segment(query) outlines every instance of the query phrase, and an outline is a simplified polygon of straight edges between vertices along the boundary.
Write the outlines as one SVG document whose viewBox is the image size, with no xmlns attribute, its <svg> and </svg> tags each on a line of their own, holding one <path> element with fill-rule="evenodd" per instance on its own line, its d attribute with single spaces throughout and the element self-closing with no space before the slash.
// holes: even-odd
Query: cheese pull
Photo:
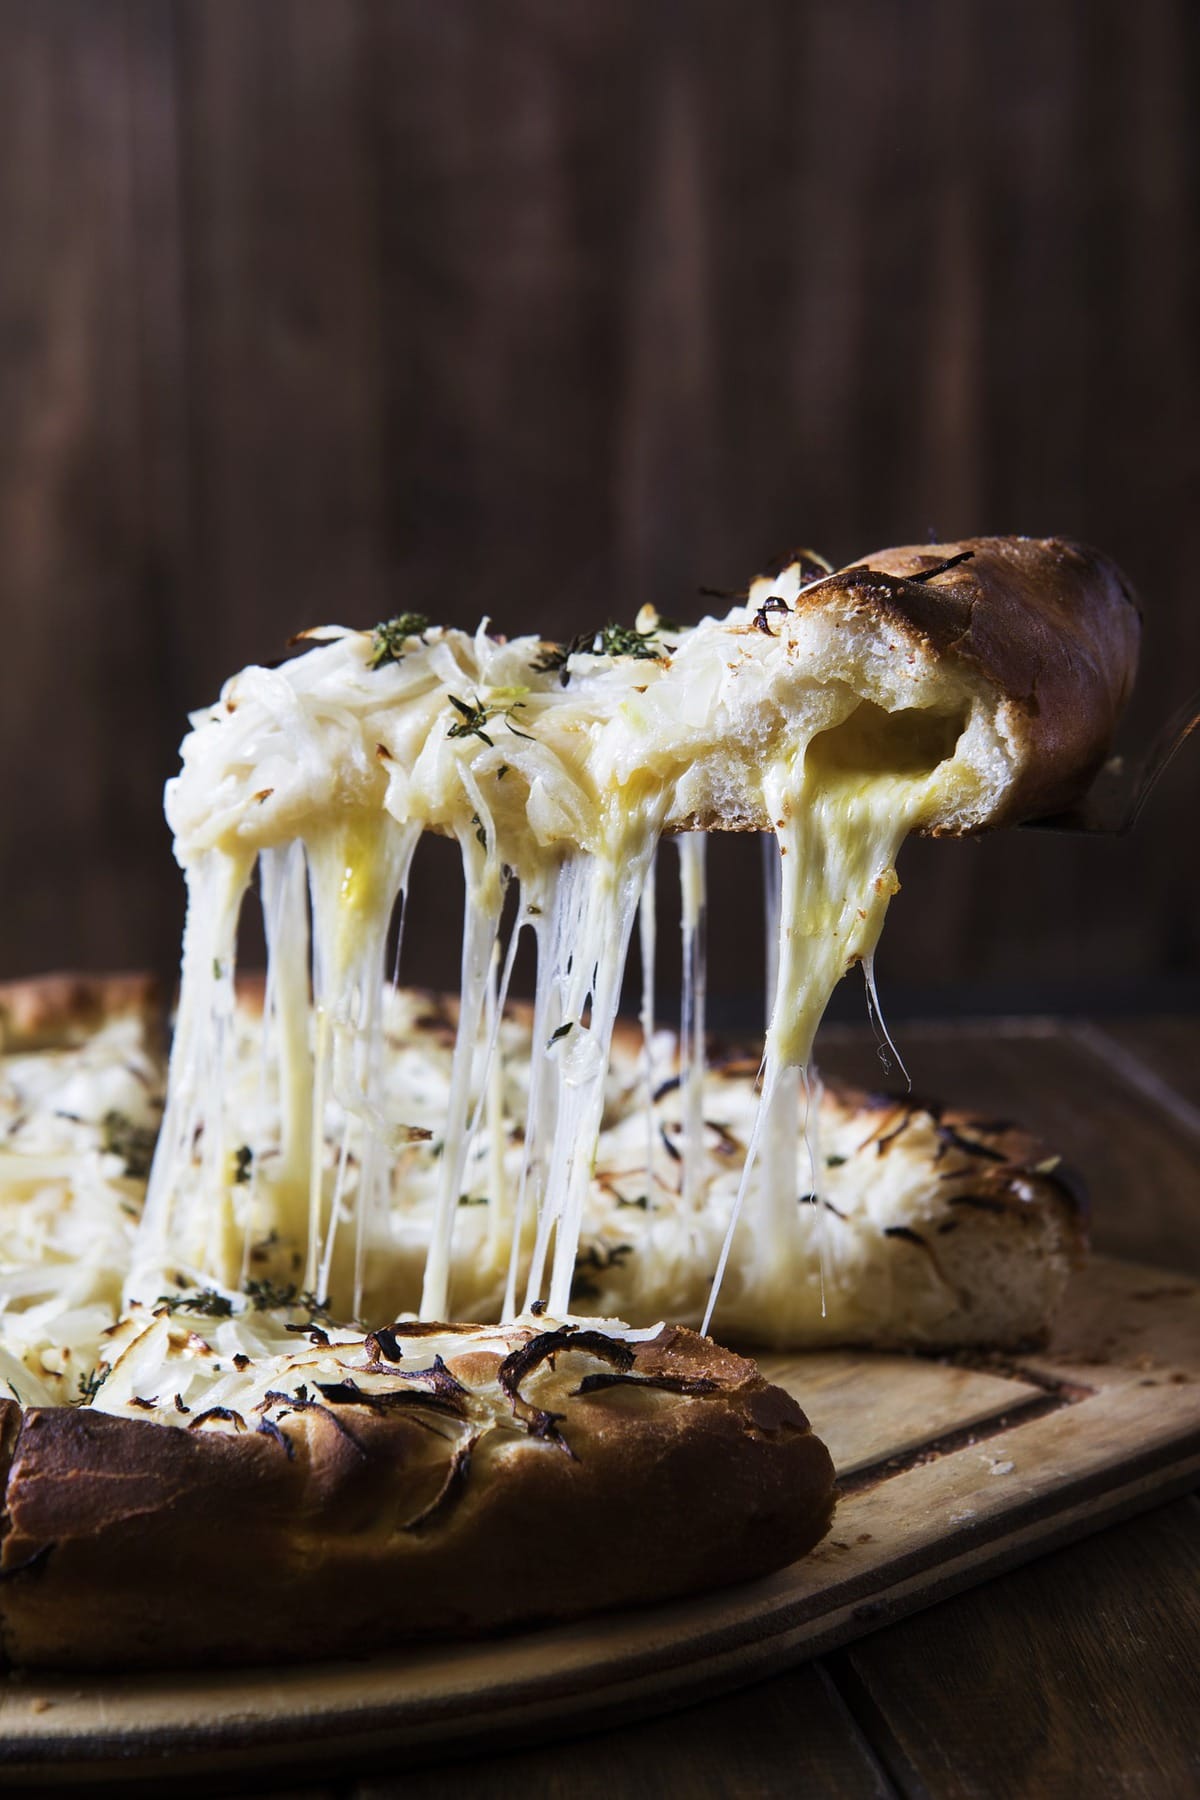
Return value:
<svg viewBox="0 0 1200 1800">
<path fill-rule="evenodd" d="M 157 1281 L 244 1282 L 260 1244 L 287 1243 L 308 1288 L 325 1291 L 353 1245 L 352 1307 L 361 1308 L 372 1231 L 403 1226 L 388 1177 L 410 1141 L 439 1144 L 438 1190 L 421 1303 L 423 1317 L 450 1316 L 454 1233 L 473 1145 L 500 1115 L 485 1102 L 501 1050 L 496 1026 L 518 936 L 529 931 L 537 950 L 534 1056 L 525 1100 L 521 1173 L 496 1209 L 509 1240 L 509 1303 L 569 1309 L 584 1201 L 603 1119 L 613 1029 L 631 931 L 662 834 L 715 829 L 772 832 L 779 854 L 774 986 L 764 1052 L 762 1107 L 742 1185 L 748 1194 L 760 1155 L 770 1163 L 753 1229 L 781 1239 L 794 1227 L 795 1120 L 818 1024 L 838 979 L 857 962 L 870 967 L 908 832 L 963 833 L 1069 803 L 1101 758 L 1133 673 L 1138 613 L 1119 572 L 1099 555 L 1059 540 L 977 539 L 883 553 L 817 580 L 802 559 L 758 580 L 729 615 L 678 631 L 648 608 L 631 631 L 611 627 L 565 646 L 437 627 L 409 614 L 369 632 L 321 627 L 293 662 L 232 677 L 215 706 L 196 714 L 166 806 L 191 898 L 166 1115 L 127 1297 L 152 1299 Z M 467 891 L 451 1088 L 438 1113 L 396 1118 L 384 1090 L 380 998 L 419 836 L 427 830 L 457 839 Z M 248 1143 L 228 1142 L 220 1102 L 229 1074 L 236 924 L 258 861 L 269 961 L 262 1031 L 262 1107 Z M 703 855 L 684 852 L 684 1153 L 694 1176 L 703 1114 Z M 500 937 L 512 885 L 518 901 L 507 951 Z"/>
</svg>

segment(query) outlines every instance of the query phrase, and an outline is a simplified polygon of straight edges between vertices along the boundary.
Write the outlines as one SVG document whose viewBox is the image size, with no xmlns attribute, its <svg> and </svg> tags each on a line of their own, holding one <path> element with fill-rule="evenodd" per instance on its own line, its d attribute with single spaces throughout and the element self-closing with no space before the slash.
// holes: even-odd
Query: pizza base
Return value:
<svg viewBox="0 0 1200 1800">
<path fill-rule="evenodd" d="M 722 1341 L 771 1347 L 1024 1348 L 1044 1341 L 1086 1239 L 1086 1205 L 1076 1179 L 1020 1128 L 923 1103 L 825 1088 L 811 1147 L 801 1128 L 790 1163 L 795 1185 L 782 1252 L 746 1222 L 736 1236 L 713 1327 Z M 77 1401 L 109 1359 L 105 1334 L 119 1316 L 161 1101 L 163 1024 L 148 986 L 60 977 L 48 985 L 58 1009 L 53 1043 L 37 982 L 0 989 L 0 1016 L 42 1016 L 36 1052 L 14 1048 L 0 1064 L 0 1117 L 8 1114 L 13 1148 L 0 1183 L 0 1284 L 15 1283 L 0 1333 L 0 1378 L 25 1405 Z M 657 1041 L 657 1104 L 646 1113 L 646 1067 L 637 1027 L 625 1024 L 615 1033 L 600 1151 L 586 1200 L 571 1315 L 699 1325 L 753 1125 L 757 1065 L 715 1045 L 702 1090 L 706 1187 L 699 1212 L 689 1208 L 683 1190 L 681 1095 L 669 1036 Z M 503 1027 L 507 1121 L 497 1141 L 482 1133 L 467 1161 L 453 1244 L 451 1290 L 456 1315 L 484 1321 L 501 1317 L 512 1234 L 512 1209 L 497 1206 L 504 1163 L 515 1188 L 530 1033 L 529 1008 L 514 1006 Z M 396 1166 L 391 1211 L 368 1243 L 365 1320 L 381 1324 L 418 1309 L 438 1158 L 436 1143 L 417 1142 Z M 408 991 L 391 996 L 386 1035 L 397 1115 L 436 1122 L 453 1052 L 456 1004 L 451 998 Z M 303 1285 L 301 1247 L 275 1232 L 261 1192 L 235 1181 L 231 1192 L 244 1211 L 247 1277 L 263 1301 Z M 260 983 L 242 990 L 228 1137 L 242 1142 L 254 1129 L 242 1107 L 260 1104 Z M 210 1286 L 205 1272 L 168 1265 L 138 1297 L 151 1308 L 164 1293 Z M 326 1294 L 336 1317 L 351 1317 L 352 1237 Z M 335 1179 L 337 1143 L 326 1145 L 327 1180 Z M 810 1198 L 814 1156 L 819 1164 L 819 1205 Z M 404 1070 L 418 1068 L 425 1088 L 414 1093 Z M 647 1136 L 653 1139 L 652 1180 L 646 1178 Z M 107 995 L 121 1003 L 107 1019 Z"/>
<path fill-rule="evenodd" d="M 69 1669 L 273 1662 L 368 1653 L 407 1640 L 474 1635 L 671 1598 L 767 1574 L 806 1552 L 827 1532 L 834 1503 L 833 1464 L 792 1397 L 765 1382 L 753 1364 L 674 1326 L 632 1343 L 577 1322 L 533 1321 L 497 1329 L 445 1326 L 373 1339 L 300 1353 L 277 1394 L 242 1414 L 162 1425 L 84 1408 L 20 1409 L 4 1402 L 6 1528 L 0 1552 L 0 1640 L 9 1665 Z"/>
<path fill-rule="evenodd" d="M 3 1377 L 0 1641 L 11 1664 L 68 1668 L 272 1660 L 369 1651 L 408 1637 L 482 1632 L 675 1596 L 776 1569 L 821 1538 L 833 1505 L 833 1468 L 798 1407 L 747 1363 L 677 1325 L 641 1331 L 575 1319 L 571 1300 L 688 1317 L 717 1247 L 718 1326 L 771 1342 L 1011 1342 L 1037 1336 L 1080 1231 L 1073 1200 L 1017 1133 L 927 1107 L 817 1094 L 808 1064 L 819 1015 L 846 967 L 871 961 L 907 831 L 964 832 L 1062 805 L 1092 773 L 1126 693 L 1138 640 L 1133 597 L 1107 560 L 1060 540 L 983 539 L 890 552 L 813 583 L 799 564 L 751 588 L 748 608 L 663 642 L 661 619 L 564 647 L 435 629 L 407 614 L 370 634 L 340 632 L 283 673 L 247 669 L 194 724 L 167 806 L 191 890 L 171 1096 L 145 1214 L 135 1233 L 150 1094 L 143 989 L 22 985 L 0 1007 L 6 1159 Z M 661 833 L 766 828 L 778 836 L 774 1003 L 757 1109 L 750 1075 L 729 1065 L 702 1082 L 704 1031 L 695 1025 L 703 845 L 683 852 L 692 1025 L 678 1120 L 648 1095 L 643 1193 L 626 1192 L 622 1119 L 601 1119 L 620 1061 L 609 1056 L 625 948 Z M 417 1180 L 429 1130 L 399 1113 L 379 1086 L 387 929 L 422 830 L 457 836 L 468 886 L 463 991 L 432 1206 L 395 1205 L 396 1168 Z M 467 1123 L 484 1018 L 500 1015 L 494 958 L 506 886 L 515 873 L 540 951 L 527 1131 L 520 1132 L 520 1197 L 508 1197 L 503 1081 L 483 1058 L 493 1193 L 463 1189 L 480 1114 Z M 236 1131 L 236 920 L 258 860 L 274 992 L 261 1042 L 261 1102 L 273 1035 L 276 1130 Z M 425 1268 L 417 1307 L 435 1321 L 450 1302 L 483 1316 L 506 1204 L 514 1247 L 502 1309 L 528 1254 L 527 1316 L 501 1326 L 332 1327 L 324 1301 L 394 1318 L 413 1247 Z M 701 1113 L 712 1095 L 756 1111 L 752 1135 Z M 804 1083 L 809 1191 L 798 1191 L 797 1084 Z M 727 1195 L 704 1162 L 741 1156 L 742 1177 Z M 645 1214 L 620 1243 L 607 1240 L 621 1209 Z M 122 1318 L 101 1327 L 123 1265 Z M 480 1204 L 493 1210 L 485 1228 L 456 1229 Z M 656 1166 L 655 1129 L 682 1182 Z M 342 1112 L 339 1151 L 328 1140 L 330 1103 Z"/>
<path fill-rule="evenodd" d="M 902 1096 L 871 1094 L 831 1084 L 818 1088 L 811 1147 L 802 1107 L 791 1170 L 796 1189 L 778 1238 L 764 1242 L 748 1217 L 737 1230 L 712 1328 L 721 1341 L 767 1348 L 1026 1349 L 1045 1342 L 1071 1273 L 1086 1252 L 1087 1201 L 1081 1180 L 1021 1127 Z M 758 1060 L 728 1044 L 712 1043 L 702 1091 L 706 1178 L 698 1209 L 689 1210 L 683 1191 L 683 1099 L 674 1037 L 661 1033 L 654 1065 L 657 1101 L 647 1114 L 644 1045 L 636 1024 L 619 1020 L 612 1039 L 604 1120 L 584 1213 L 571 1306 L 577 1314 L 625 1318 L 638 1327 L 666 1318 L 695 1327 L 701 1322 L 758 1108 Z M 499 1230 L 495 1217 L 496 1146 L 483 1135 L 468 1160 L 453 1242 L 451 1292 L 457 1315 L 487 1321 L 501 1317 L 511 1234 L 507 1214 Z M 427 1113 L 414 1114 L 412 1098 L 399 1083 L 393 1094 L 397 1116 L 436 1121 L 456 1035 L 456 997 L 407 989 L 391 996 L 385 1037 L 393 1068 L 413 1057 L 434 1086 Z M 428 1187 L 409 1216 L 398 1210 L 389 1234 L 373 1240 L 367 1305 L 417 1310 L 429 1232 Z M 512 1078 L 506 1128 L 509 1181 L 517 1185 L 520 1120 L 531 1052 L 531 1008 L 514 1002 L 505 1014 L 503 1058 Z M 257 1092 L 260 983 L 251 980 L 240 992 L 244 1036 L 236 1060 Z M 410 1205 L 436 1149 L 418 1143 L 405 1152 Z M 294 1253 L 278 1245 L 277 1280 L 295 1272 Z M 815 1157 L 819 1206 L 812 1201 Z M 647 1177 L 647 1139 L 654 1152 Z"/>
</svg>

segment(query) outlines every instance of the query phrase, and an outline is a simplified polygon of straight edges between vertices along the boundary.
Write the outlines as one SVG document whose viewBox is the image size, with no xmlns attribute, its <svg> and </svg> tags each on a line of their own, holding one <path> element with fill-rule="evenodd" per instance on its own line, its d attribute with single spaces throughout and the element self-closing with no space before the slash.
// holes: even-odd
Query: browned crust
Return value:
<svg viewBox="0 0 1200 1800">
<path fill-rule="evenodd" d="M 287 1660 L 367 1652 L 406 1638 L 472 1634 L 655 1601 L 765 1574 L 812 1548 L 828 1528 L 834 1497 L 831 1460 L 796 1403 L 746 1362 L 679 1328 L 635 1348 L 634 1373 L 713 1383 L 689 1395 L 620 1386 L 580 1395 L 581 1358 L 564 1350 L 524 1386 L 535 1405 L 564 1414 L 560 1428 L 575 1455 L 515 1428 L 491 1431 L 479 1444 L 453 1504 L 432 1509 L 466 1433 L 443 1417 L 374 1412 L 358 1404 L 288 1415 L 280 1421 L 294 1455 L 272 1436 L 176 1428 L 72 1408 L 32 1410 L 24 1419 L 7 1485 L 7 1531 L 0 1556 L 0 1619 L 9 1660 L 19 1665 L 70 1668 Z"/>
<path fill-rule="evenodd" d="M 1004 698 L 1001 717 L 1020 753 L 1016 777 L 985 824 L 995 826 L 1060 810 L 1080 798 L 1103 758 L 1134 681 L 1140 638 L 1140 608 L 1130 585 L 1111 558 L 1087 546 L 1063 538 L 977 537 L 947 543 L 892 548 L 875 553 L 802 594 L 797 604 L 827 607 L 834 595 L 851 609 L 867 608 L 937 654 L 965 664 L 991 682 Z M 923 582 L 911 578 L 967 552 L 970 559 Z"/>
<path fill-rule="evenodd" d="M 1105 756 L 1134 680 L 1140 641 L 1140 606 L 1130 585 L 1110 557 L 1081 544 L 1060 538 L 983 537 L 881 550 L 802 590 L 795 609 L 840 615 L 849 624 L 872 623 L 893 633 L 909 647 L 964 665 L 998 691 L 997 722 L 1015 752 L 1013 776 L 994 805 L 948 825 L 919 826 L 918 835 L 963 835 L 1065 810 L 1083 795 Z M 761 831 L 765 818 L 705 815 L 681 821 L 671 829 Z M 970 559 L 925 580 L 912 578 L 964 554 Z"/>
<path fill-rule="evenodd" d="M 1064 1251 L 1077 1266 L 1087 1251 L 1091 1205 L 1083 1179 L 1031 1133 L 1010 1121 L 998 1121 L 915 1096 L 882 1096 L 832 1082 L 826 1089 L 830 1103 L 865 1127 L 876 1121 L 863 1141 L 883 1157 L 899 1142 L 910 1120 L 926 1115 L 933 1121 L 945 1151 L 945 1168 L 936 1171 L 947 1178 L 946 1205 L 965 1204 L 996 1214 L 1022 1214 L 1037 1206 L 1059 1221 Z"/>
<path fill-rule="evenodd" d="M 984 1211 L 1022 1213 L 1038 1206 L 1059 1220 L 1065 1253 L 1078 1265 L 1087 1251 L 1090 1219 L 1089 1193 L 1081 1175 L 1052 1154 L 1041 1140 L 1018 1124 L 947 1106 L 927 1097 L 874 1093 L 834 1080 L 823 1081 L 823 1105 L 863 1131 L 859 1152 L 872 1150 L 881 1159 L 900 1147 L 909 1123 L 926 1116 L 938 1131 L 941 1154 L 932 1173 L 947 1178 L 946 1200 L 970 1196 Z M 758 1056 L 725 1054 L 712 1065 L 712 1076 L 741 1082 L 755 1079 L 759 1065 Z"/>
<path fill-rule="evenodd" d="M 0 983 L 0 1054 L 68 1046 L 78 1043 L 116 1017 L 140 1016 L 150 1033 L 157 1032 L 163 1019 L 160 986 L 152 976 L 142 973 L 88 974 L 60 972 Z"/>
</svg>

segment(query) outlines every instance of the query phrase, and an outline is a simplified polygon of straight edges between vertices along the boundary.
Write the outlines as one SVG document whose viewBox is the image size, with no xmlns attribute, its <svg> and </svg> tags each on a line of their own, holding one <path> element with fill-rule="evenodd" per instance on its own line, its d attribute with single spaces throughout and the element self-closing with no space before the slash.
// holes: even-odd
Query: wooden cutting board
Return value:
<svg viewBox="0 0 1200 1800">
<path fill-rule="evenodd" d="M 767 1580 L 686 1602 L 465 1646 L 430 1646 L 364 1662 L 265 1670 L 80 1678 L 9 1678 L 0 1683 L 0 1768 L 5 1782 L 106 1781 L 292 1764 L 309 1772 L 395 1747 L 427 1756 L 517 1743 L 639 1716 L 739 1685 L 861 1634 L 1050 1548 L 1183 1491 L 1200 1479 L 1200 1282 L 1098 1258 L 1073 1286 L 1051 1349 L 1030 1357 L 929 1359 L 846 1351 L 763 1358 L 765 1372 L 795 1392 L 836 1457 L 843 1494 L 830 1536 L 811 1556 Z"/>
</svg>

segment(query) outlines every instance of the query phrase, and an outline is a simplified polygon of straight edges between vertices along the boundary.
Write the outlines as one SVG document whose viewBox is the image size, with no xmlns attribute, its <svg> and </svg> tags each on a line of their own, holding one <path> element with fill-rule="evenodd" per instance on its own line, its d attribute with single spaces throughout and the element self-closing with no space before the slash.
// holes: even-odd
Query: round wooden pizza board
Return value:
<svg viewBox="0 0 1200 1800">
<path fill-rule="evenodd" d="M 502 1748 L 670 1708 L 753 1680 L 1190 1486 L 1200 1472 L 1200 1286 L 1099 1258 L 1076 1285 L 1050 1352 L 990 1367 L 878 1354 L 838 1352 L 763 1358 L 764 1371 L 796 1393 L 835 1455 L 844 1492 L 831 1534 L 813 1554 L 770 1579 L 675 1604 L 465 1645 L 432 1644 L 357 1663 L 303 1663 L 291 1668 L 80 1677 L 10 1676 L 0 1686 L 0 1774 L 5 1782 L 119 1784 L 279 1765 L 346 1769 L 397 1748 L 427 1756 Z M 1165 1379 L 1148 1406 L 1146 1357 L 1180 1380 Z"/>
</svg>

